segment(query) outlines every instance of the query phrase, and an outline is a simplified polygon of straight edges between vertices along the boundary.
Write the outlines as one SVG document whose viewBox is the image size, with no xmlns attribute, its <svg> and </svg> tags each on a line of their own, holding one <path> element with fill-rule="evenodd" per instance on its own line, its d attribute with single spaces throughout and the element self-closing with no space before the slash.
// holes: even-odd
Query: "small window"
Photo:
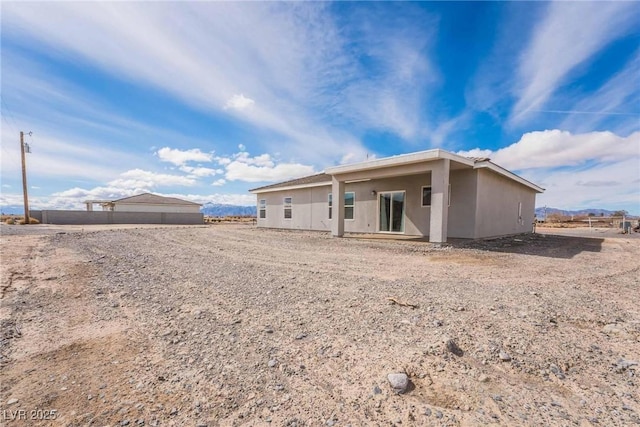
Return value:
<svg viewBox="0 0 640 427">
<path fill-rule="evenodd" d="M 431 186 L 423 186 L 422 189 L 422 205 L 423 207 L 427 207 L 431 206 L 431 200 L 432 190 Z M 449 184 L 448 189 L 448 201 L 447 205 L 450 206 L 451 204 L 451 184 Z"/>
<path fill-rule="evenodd" d="M 261 219 L 265 219 L 266 217 L 266 200 L 264 199 L 260 199 L 259 204 L 259 218 Z"/>
<path fill-rule="evenodd" d="M 354 219 L 355 202 L 355 192 L 346 192 L 344 202 L 345 214 L 345 218 L 350 220 Z M 328 193 L 328 218 L 332 220 L 332 193 Z"/>
<path fill-rule="evenodd" d="M 345 204 L 345 216 L 344 214 L 345 219 L 349 220 L 353 220 L 354 219 L 355 197 L 355 193 L 353 192 L 346 192 L 345 195 L 344 206 Z"/>
<path fill-rule="evenodd" d="M 284 219 L 291 219 L 292 217 L 292 198 L 290 197 L 285 197 L 284 200 Z"/>
<path fill-rule="evenodd" d="M 431 196 L 432 190 L 431 186 L 423 186 L 422 189 L 422 206 L 431 206 Z"/>
</svg>

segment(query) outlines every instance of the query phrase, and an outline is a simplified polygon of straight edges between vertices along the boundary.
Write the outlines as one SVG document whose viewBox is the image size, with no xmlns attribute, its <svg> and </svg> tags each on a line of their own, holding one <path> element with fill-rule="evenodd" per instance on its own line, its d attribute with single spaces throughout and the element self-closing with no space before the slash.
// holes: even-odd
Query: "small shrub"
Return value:
<svg viewBox="0 0 640 427">
<path fill-rule="evenodd" d="M 39 220 L 38 220 L 35 218 L 30 217 L 29 220 L 29 224 L 40 224 Z M 23 217 L 18 223 L 18 224 L 23 225 L 25 225 L 25 220 Z"/>
<path fill-rule="evenodd" d="M 14 219 L 10 217 L 11 218 L 6 219 L 5 223 L 9 225 L 13 225 L 15 224 L 15 220 Z"/>
</svg>

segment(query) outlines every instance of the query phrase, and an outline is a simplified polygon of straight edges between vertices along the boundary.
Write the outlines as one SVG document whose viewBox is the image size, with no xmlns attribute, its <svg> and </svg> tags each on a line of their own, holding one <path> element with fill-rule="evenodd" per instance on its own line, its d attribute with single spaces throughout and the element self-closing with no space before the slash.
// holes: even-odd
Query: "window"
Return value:
<svg viewBox="0 0 640 427">
<path fill-rule="evenodd" d="M 354 219 L 355 201 L 355 192 L 346 192 L 344 201 L 345 215 L 344 214 L 345 219 L 352 220 Z M 328 218 L 332 220 L 332 193 L 328 193 Z"/>
<path fill-rule="evenodd" d="M 431 186 L 423 186 L 422 189 L 422 205 L 423 207 L 427 207 L 431 206 L 431 202 L 432 188 Z M 451 184 L 449 184 L 448 189 L 448 206 L 452 205 L 451 204 Z"/>
<path fill-rule="evenodd" d="M 355 197 L 355 193 L 353 192 L 346 192 L 345 195 L 344 205 L 345 209 L 345 216 L 344 214 L 345 219 L 349 220 L 353 220 L 354 218 Z"/>
<path fill-rule="evenodd" d="M 431 193 L 432 191 L 431 186 L 423 186 L 422 189 L 422 206 L 431 206 Z"/>
<path fill-rule="evenodd" d="M 283 206 L 284 204 L 284 219 L 291 219 L 292 217 L 292 198 L 290 197 L 286 197 L 285 196 Z"/>
<path fill-rule="evenodd" d="M 260 199 L 259 204 L 259 218 L 261 219 L 265 219 L 266 217 L 266 200 L 264 199 Z"/>
</svg>

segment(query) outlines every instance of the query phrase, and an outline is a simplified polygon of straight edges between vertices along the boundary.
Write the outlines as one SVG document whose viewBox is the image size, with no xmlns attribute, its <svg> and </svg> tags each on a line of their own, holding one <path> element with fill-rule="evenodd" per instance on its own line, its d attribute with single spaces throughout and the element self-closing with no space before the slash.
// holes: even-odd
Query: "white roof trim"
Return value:
<svg viewBox="0 0 640 427">
<path fill-rule="evenodd" d="M 435 149 L 420 152 L 394 156 L 380 159 L 371 160 L 363 162 L 326 168 L 325 173 L 332 175 L 336 175 L 345 173 L 375 169 L 386 167 L 410 164 L 441 159 L 447 159 L 469 166 L 473 167 L 474 161 L 468 158 L 439 149 Z"/>
<path fill-rule="evenodd" d="M 380 159 L 376 159 L 357 163 L 326 168 L 325 173 L 334 176 L 354 172 L 370 170 L 387 167 L 412 164 L 442 159 L 446 159 L 475 169 L 486 168 L 515 181 L 539 193 L 544 192 L 544 189 L 488 160 L 478 161 L 439 149 L 433 149 L 420 152 L 394 156 Z M 301 184 L 261 190 L 253 190 L 249 192 L 256 194 L 285 191 L 308 188 L 328 186 L 333 185 L 331 181 L 309 184 Z"/>
<path fill-rule="evenodd" d="M 483 161 L 475 164 L 474 169 L 487 168 L 495 172 L 511 179 L 536 191 L 537 192 L 542 193 L 545 191 L 544 188 L 540 187 L 521 177 L 507 170 L 496 164 L 489 161 Z"/>
<path fill-rule="evenodd" d="M 299 189 L 314 187 L 330 186 L 332 184 L 331 180 L 326 182 L 315 183 L 309 184 L 301 184 L 282 187 L 271 188 L 262 190 L 259 189 L 255 190 L 251 190 L 250 193 L 255 194 L 259 194 L 271 192 L 285 191 Z"/>
</svg>

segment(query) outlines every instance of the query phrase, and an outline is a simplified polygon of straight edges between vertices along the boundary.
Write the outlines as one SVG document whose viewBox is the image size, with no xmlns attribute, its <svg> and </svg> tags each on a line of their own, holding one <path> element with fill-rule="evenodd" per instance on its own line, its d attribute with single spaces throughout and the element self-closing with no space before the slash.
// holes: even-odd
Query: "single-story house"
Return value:
<svg viewBox="0 0 640 427">
<path fill-rule="evenodd" d="M 139 195 L 113 200 L 88 200 L 84 202 L 87 207 L 87 211 L 92 211 L 94 203 L 100 205 L 103 211 L 128 212 L 152 212 L 175 213 L 200 213 L 200 204 L 172 197 L 166 197 L 148 193 L 139 194 Z"/>
<path fill-rule="evenodd" d="M 535 195 L 545 190 L 485 158 L 468 158 L 439 149 L 425 151 L 327 168 L 323 173 L 249 190 L 257 196 L 257 227 L 331 231 L 335 237 L 343 236 L 344 232 L 359 233 L 384 233 L 428 237 L 430 242 L 445 243 L 448 237 L 476 239 L 531 232 L 534 219 Z"/>
</svg>

